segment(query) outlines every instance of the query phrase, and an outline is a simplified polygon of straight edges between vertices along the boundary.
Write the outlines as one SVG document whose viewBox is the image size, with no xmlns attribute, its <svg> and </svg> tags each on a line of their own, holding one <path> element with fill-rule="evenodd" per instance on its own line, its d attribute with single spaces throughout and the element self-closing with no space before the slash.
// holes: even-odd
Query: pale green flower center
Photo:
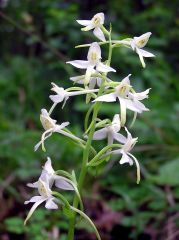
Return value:
<svg viewBox="0 0 179 240">
<path fill-rule="evenodd" d="M 93 21 L 93 22 L 96 26 L 100 25 L 101 20 L 100 17 L 96 17 L 98 16 L 94 17 L 92 21 Z"/>
<path fill-rule="evenodd" d="M 54 127 L 54 124 L 47 118 L 43 116 L 41 116 L 40 119 L 43 126 L 45 130 L 46 130 L 50 129 Z"/>
<path fill-rule="evenodd" d="M 38 183 L 38 190 L 41 196 L 48 197 L 49 194 L 48 193 L 47 189 L 46 189 L 44 184 L 43 181 L 39 180 Z"/>
<path fill-rule="evenodd" d="M 96 61 L 97 60 L 97 56 L 96 52 L 91 52 L 90 57 L 91 61 Z"/>
</svg>

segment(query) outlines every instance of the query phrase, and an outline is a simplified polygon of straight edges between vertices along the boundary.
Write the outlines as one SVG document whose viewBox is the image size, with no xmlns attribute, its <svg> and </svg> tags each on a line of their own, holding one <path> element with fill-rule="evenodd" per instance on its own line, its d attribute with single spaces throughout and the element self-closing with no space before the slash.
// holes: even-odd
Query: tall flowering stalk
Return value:
<svg viewBox="0 0 179 240">
<path fill-rule="evenodd" d="M 80 87 L 74 86 L 65 90 L 64 88 L 52 83 L 52 90 L 55 94 L 49 96 L 52 101 L 52 106 L 48 112 L 45 108 L 41 110 L 40 119 L 44 131 L 40 140 L 35 146 L 35 152 L 41 145 L 44 152 L 45 150 L 44 142 L 54 133 L 59 133 L 70 139 L 82 149 L 83 153 L 83 157 L 81 163 L 81 170 L 78 178 L 76 178 L 75 171 L 71 173 L 61 170 L 55 171 L 52 167 L 50 157 L 47 161 L 37 182 L 27 185 L 38 190 L 38 195 L 33 197 L 24 203 L 34 203 L 25 221 L 25 224 L 32 214 L 39 205 L 44 202 L 47 209 L 53 209 L 58 210 L 60 205 L 62 210 L 69 219 L 69 225 L 68 240 L 73 240 L 76 223 L 76 215 L 78 214 L 87 221 L 92 227 L 98 240 L 101 239 L 97 229 L 92 221 L 84 212 L 83 202 L 81 197 L 86 175 L 89 168 L 94 168 L 105 161 L 109 162 L 113 155 L 120 155 L 119 164 L 127 163 L 131 166 L 135 163 L 137 171 L 137 184 L 140 180 L 140 166 L 138 161 L 131 152 L 138 138 L 133 138 L 126 125 L 127 114 L 127 110 L 133 111 L 134 115 L 133 123 L 135 122 L 137 115 L 149 110 L 141 101 L 148 97 L 150 88 L 142 92 L 136 92 L 131 84 L 131 74 L 129 74 L 123 79 L 119 79 L 119 82 L 112 81 L 108 76 L 108 72 L 117 72 L 111 65 L 113 49 L 117 47 L 125 47 L 130 48 L 138 54 L 143 67 L 145 67 L 144 57 L 154 57 L 153 54 L 142 49 L 147 43 L 150 37 L 151 33 L 145 33 L 139 37 L 129 38 L 121 40 L 112 40 L 111 27 L 108 31 L 104 26 L 104 22 L 105 18 L 103 13 L 98 13 L 90 20 L 77 20 L 78 23 L 84 26 L 81 31 L 88 31 L 93 29 L 94 35 L 102 42 L 95 42 L 78 46 L 76 47 L 89 47 L 87 56 L 87 60 L 75 60 L 67 62 L 77 68 L 84 69 L 84 74 L 70 78 L 74 84 L 80 84 Z M 84 123 L 85 128 L 83 136 L 76 136 L 67 128 L 70 123 L 68 121 L 60 124 L 51 116 L 56 107 L 60 105 L 63 110 L 68 99 L 78 95 L 86 95 L 86 103 L 90 105 L 89 109 L 86 115 Z M 102 107 L 102 102 L 109 102 L 112 104 L 118 104 L 114 102 L 119 102 L 120 106 L 120 111 L 116 113 L 112 119 L 99 120 L 99 112 Z M 74 197 L 73 203 L 69 203 L 62 192 L 53 191 L 54 184 L 58 188 L 64 190 L 70 190 Z M 106 139 L 106 146 L 98 152 L 94 148 L 93 144 L 97 140 L 101 140 Z M 102 57 L 101 46 L 105 44 L 108 45 L 108 58 L 102 61 Z M 120 131 L 124 129 L 127 136 L 122 135 Z"/>
</svg>

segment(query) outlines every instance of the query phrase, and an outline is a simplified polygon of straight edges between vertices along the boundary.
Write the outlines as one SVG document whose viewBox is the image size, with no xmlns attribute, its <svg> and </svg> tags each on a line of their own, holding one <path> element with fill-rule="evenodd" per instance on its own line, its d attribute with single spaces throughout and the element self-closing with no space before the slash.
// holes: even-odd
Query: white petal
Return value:
<svg viewBox="0 0 179 240">
<path fill-rule="evenodd" d="M 24 202 L 24 204 L 32 203 L 33 202 L 37 202 L 45 198 L 41 196 L 34 196 L 29 200 Z"/>
<path fill-rule="evenodd" d="M 139 58 L 142 64 L 143 68 L 147 67 L 146 66 L 145 62 L 144 61 L 143 56 L 140 50 L 142 49 L 136 48 L 136 51 L 139 56 Z"/>
<path fill-rule="evenodd" d="M 111 67 L 100 62 L 99 62 L 96 67 L 96 70 L 100 72 L 116 72 L 116 70 Z"/>
<path fill-rule="evenodd" d="M 38 182 L 34 182 L 36 183 L 28 183 L 27 186 L 33 188 L 38 188 Z"/>
<path fill-rule="evenodd" d="M 114 93 L 109 93 L 111 94 L 107 94 L 97 97 L 93 102 L 101 101 L 102 102 L 115 102 L 116 100 L 116 94 Z"/>
<path fill-rule="evenodd" d="M 118 131 L 116 130 L 117 133 L 120 129 L 120 115 L 119 114 L 115 114 L 112 121 L 112 124 L 115 128 L 117 126 Z"/>
<path fill-rule="evenodd" d="M 113 133 L 113 135 L 114 139 L 123 144 L 125 143 L 127 139 L 126 138 L 126 137 L 119 133 Z"/>
<path fill-rule="evenodd" d="M 76 83 L 80 84 L 84 84 L 84 81 L 85 75 L 83 75 L 79 76 L 71 77 L 70 80 Z"/>
<path fill-rule="evenodd" d="M 100 61 L 98 60 L 101 59 L 101 49 L 98 43 L 97 42 L 93 42 L 90 47 L 88 52 L 87 59 L 91 62 L 93 63 L 94 62 Z"/>
<path fill-rule="evenodd" d="M 74 187 L 69 183 L 68 179 L 64 178 L 66 177 L 59 176 L 55 176 L 55 186 L 60 189 L 67 190 L 74 190 Z"/>
<path fill-rule="evenodd" d="M 121 126 L 124 126 L 126 122 L 126 101 L 125 100 L 127 99 L 125 99 L 118 97 L 120 104 L 120 108 L 121 122 Z"/>
<path fill-rule="evenodd" d="M 132 75 L 130 74 L 124 78 L 121 82 L 120 85 L 130 85 L 130 81 L 129 77 Z"/>
<path fill-rule="evenodd" d="M 65 122 L 59 125 L 56 125 L 55 129 L 54 127 L 54 132 L 58 132 L 59 130 L 63 129 L 70 124 L 69 122 Z"/>
<path fill-rule="evenodd" d="M 94 89 L 97 81 L 97 78 L 95 77 L 91 77 L 89 83 L 89 89 Z"/>
<path fill-rule="evenodd" d="M 79 60 L 75 60 L 73 61 L 68 61 L 67 63 L 72 65 L 78 68 L 82 69 L 86 69 L 88 67 L 89 63 L 89 61 Z"/>
<path fill-rule="evenodd" d="M 107 132 L 108 132 L 106 128 L 102 128 L 102 129 L 95 131 L 93 136 L 93 140 L 101 140 L 106 138 L 107 136 Z"/>
<path fill-rule="evenodd" d="M 135 162 L 137 170 L 137 184 L 139 184 L 140 180 L 140 166 L 138 161 L 132 154 L 128 153 L 130 157 L 131 156 Z"/>
<path fill-rule="evenodd" d="M 92 23 L 92 20 L 90 24 L 83 28 L 80 29 L 83 31 L 88 31 L 94 28 L 95 26 L 93 22 Z"/>
<path fill-rule="evenodd" d="M 129 165 L 133 165 L 133 161 L 125 152 L 124 154 L 123 152 L 122 157 L 120 161 L 120 164 L 129 163 Z"/>
<path fill-rule="evenodd" d="M 84 84 L 87 85 L 89 83 L 91 75 L 92 75 L 94 68 L 94 66 L 93 65 L 89 65 L 87 68 L 85 76 Z"/>
<path fill-rule="evenodd" d="M 141 100 L 148 98 L 148 96 L 150 89 L 148 89 L 142 92 L 136 93 L 130 93 L 130 94 L 132 97 L 132 99 Z"/>
<path fill-rule="evenodd" d="M 141 113 L 141 108 L 137 106 L 137 104 L 133 101 L 129 99 L 124 99 L 126 106 L 126 108 L 132 111 L 136 112 Z"/>
<path fill-rule="evenodd" d="M 95 36 L 99 39 L 104 42 L 106 41 L 105 37 L 101 29 L 99 28 L 101 27 L 96 27 L 93 32 Z"/>
<path fill-rule="evenodd" d="M 51 160 L 48 156 L 47 159 L 47 160 L 43 168 L 44 168 L 45 171 L 47 171 L 47 173 L 52 174 L 54 174 L 54 168 L 53 170 Z"/>
<path fill-rule="evenodd" d="M 76 20 L 78 23 L 84 26 L 86 26 L 90 24 L 91 22 L 91 20 Z"/>
<path fill-rule="evenodd" d="M 50 197 L 47 201 L 45 205 L 46 208 L 49 209 L 58 209 L 58 205 L 54 202 L 54 199 L 56 198 Z"/>
<path fill-rule="evenodd" d="M 59 103 L 63 101 L 64 99 L 64 97 L 59 95 L 50 95 L 49 98 L 55 103 Z"/>
<path fill-rule="evenodd" d="M 134 105 L 136 108 L 137 109 L 141 112 L 144 111 L 149 111 L 149 109 L 145 107 L 145 105 L 139 101 L 138 100 L 134 100 Z"/>
<path fill-rule="evenodd" d="M 155 55 L 149 52 L 142 49 L 139 50 L 141 55 L 144 57 L 155 57 Z"/>
<path fill-rule="evenodd" d="M 34 203 L 34 204 L 30 210 L 24 222 L 24 224 L 25 226 L 28 220 L 32 215 L 35 210 L 40 204 L 46 200 L 46 198 L 44 198 L 39 201 Z"/>
</svg>

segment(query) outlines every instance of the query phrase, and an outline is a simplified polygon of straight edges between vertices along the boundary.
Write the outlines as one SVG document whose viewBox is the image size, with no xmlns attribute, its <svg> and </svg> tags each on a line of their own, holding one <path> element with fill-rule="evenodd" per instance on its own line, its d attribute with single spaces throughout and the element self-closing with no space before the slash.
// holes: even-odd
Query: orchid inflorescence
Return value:
<svg viewBox="0 0 179 240">
<path fill-rule="evenodd" d="M 98 13 L 90 20 L 77 20 L 78 23 L 84 26 L 81 30 L 86 31 L 93 30 L 94 35 L 101 41 L 77 46 L 78 47 L 89 47 L 87 56 L 87 60 L 76 60 L 66 62 L 77 68 L 85 70 L 84 74 L 69 78 L 74 84 L 78 84 L 81 86 L 74 86 L 65 90 L 64 88 L 52 83 L 52 90 L 54 94 L 49 96 L 53 103 L 49 111 L 41 109 L 40 120 L 44 130 L 40 140 L 35 146 L 35 152 L 41 145 L 43 151 L 46 151 L 44 143 L 54 133 L 59 133 L 70 139 L 83 149 L 83 157 L 81 170 L 78 181 L 74 171 L 71 173 L 61 170 L 55 171 L 52 167 L 50 157 L 47 161 L 37 182 L 27 186 L 38 189 L 39 195 L 33 197 L 24 203 L 34 203 L 25 221 L 25 224 L 34 211 L 40 204 L 44 202 L 47 209 L 57 209 L 60 204 L 64 212 L 70 213 L 70 224 L 68 236 L 68 240 L 74 240 L 74 235 L 75 221 L 77 212 L 90 223 L 94 230 L 98 239 L 101 239 L 97 230 L 94 224 L 84 212 L 81 194 L 86 174 L 89 168 L 93 168 L 103 163 L 108 164 L 113 155 L 121 155 L 120 164 L 128 163 L 131 167 L 135 162 L 137 169 L 137 184 L 140 180 L 140 169 L 139 162 L 131 152 L 138 138 L 133 138 L 126 125 L 127 113 L 127 109 L 133 112 L 134 116 L 132 124 L 135 122 L 137 115 L 149 110 L 141 101 L 148 97 L 150 88 L 142 92 L 136 92 L 131 84 L 131 73 L 118 82 L 112 80 L 107 76 L 109 72 L 116 72 L 116 70 L 110 66 L 111 62 L 112 54 L 113 49 L 119 47 L 126 47 L 131 49 L 138 54 L 143 67 L 145 67 L 144 57 L 154 57 L 153 54 L 143 49 L 152 34 L 148 32 L 138 37 L 130 38 L 119 40 L 112 40 L 111 26 L 109 32 L 104 26 L 104 20 L 105 18 L 103 13 Z M 69 98 L 78 95 L 86 95 L 86 103 L 91 105 L 85 117 L 85 131 L 82 137 L 76 136 L 67 128 L 70 123 L 66 122 L 58 124 L 51 116 L 55 108 L 60 104 L 64 107 Z M 103 120 L 99 119 L 98 114 L 103 102 L 116 102 L 117 100 L 120 105 L 120 112 L 115 114 L 112 121 L 108 118 Z M 63 194 L 52 190 L 53 186 L 62 190 L 69 190 L 75 194 L 73 205 L 71 205 Z M 93 141 L 107 139 L 107 145 L 101 150 L 98 153 L 92 145 Z M 102 62 L 101 46 L 105 45 L 109 46 L 108 60 Z M 120 131 L 126 132 L 125 137 Z"/>
</svg>

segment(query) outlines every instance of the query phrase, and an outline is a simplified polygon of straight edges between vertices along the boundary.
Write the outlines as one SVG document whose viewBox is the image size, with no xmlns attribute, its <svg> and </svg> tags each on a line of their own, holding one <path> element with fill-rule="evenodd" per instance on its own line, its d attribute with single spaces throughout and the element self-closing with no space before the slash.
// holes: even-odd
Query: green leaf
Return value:
<svg viewBox="0 0 179 240">
<path fill-rule="evenodd" d="M 161 166 L 159 170 L 159 174 L 156 176 L 151 176 L 151 180 L 157 183 L 158 184 L 165 185 L 165 184 L 173 186 L 175 186 L 179 185 L 179 158 L 176 159 L 172 161 L 168 162 L 162 166 Z"/>
</svg>

